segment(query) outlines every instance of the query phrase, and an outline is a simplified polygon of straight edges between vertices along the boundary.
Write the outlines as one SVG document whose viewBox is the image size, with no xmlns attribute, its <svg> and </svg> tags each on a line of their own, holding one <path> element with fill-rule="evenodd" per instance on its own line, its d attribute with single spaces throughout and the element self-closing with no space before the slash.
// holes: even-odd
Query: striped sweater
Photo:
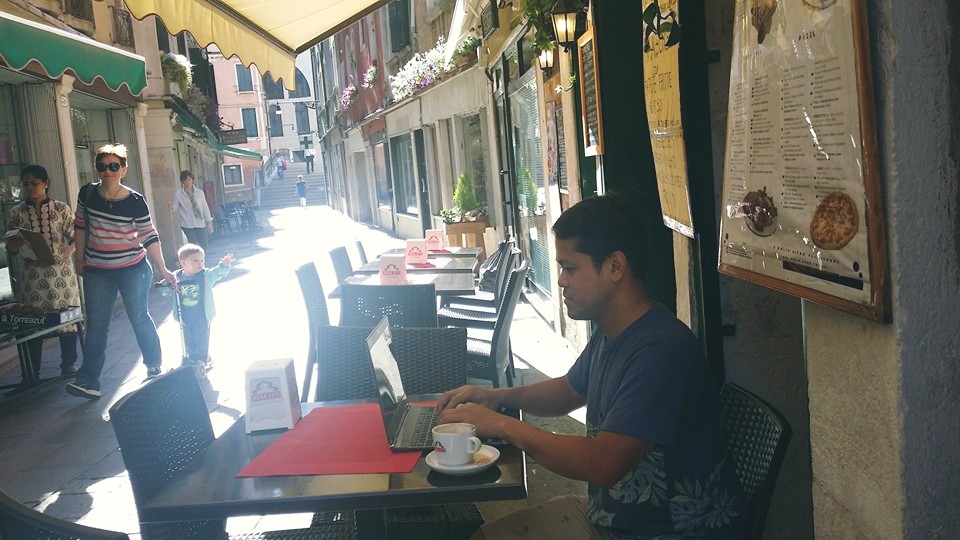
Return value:
<svg viewBox="0 0 960 540">
<path fill-rule="evenodd" d="M 146 246 L 159 241 L 158 235 L 153 225 L 145 198 L 141 194 L 131 190 L 128 196 L 116 201 L 107 201 L 101 195 L 98 189 L 99 184 L 89 184 L 82 187 L 79 194 L 74 223 L 74 229 L 86 230 L 85 267 L 109 269 L 125 268 L 141 262 L 146 258 Z M 89 217 L 89 228 L 85 218 Z M 89 216 L 84 216 L 86 208 Z"/>
</svg>

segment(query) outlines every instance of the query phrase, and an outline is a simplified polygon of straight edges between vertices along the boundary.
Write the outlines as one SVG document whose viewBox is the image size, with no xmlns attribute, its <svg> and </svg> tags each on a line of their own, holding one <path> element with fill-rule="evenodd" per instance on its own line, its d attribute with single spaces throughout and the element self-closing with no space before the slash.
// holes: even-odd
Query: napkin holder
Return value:
<svg viewBox="0 0 960 540">
<path fill-rule="evenodd" d="M 300 401 L 297 391 L 297 382 L 293 359 L 287 359 L 260 360 L 253 363 L 246 370 L 246 432 L 283 428 L 290 429 L 301 419 Z"/>
<path fill-rule="evenodd" d="M 408 239 L 406 242 L 406 264 L 426 264 L 428 260 L 427 241 L 423 239 Z"/>
<path fill-rule="evenodd" d="M 402 284 L 406 282 L 406 274 L 405 255 L 382 255 L 379 260 L 379 270 L 380 284 Z"/>
<path fill-rule="evenodd" d="M 425 239 L 428 251 L 439 251 L 444 249 L 444 231 L 440 229 L 429 229 L 425 231 Z"/>
</svg>

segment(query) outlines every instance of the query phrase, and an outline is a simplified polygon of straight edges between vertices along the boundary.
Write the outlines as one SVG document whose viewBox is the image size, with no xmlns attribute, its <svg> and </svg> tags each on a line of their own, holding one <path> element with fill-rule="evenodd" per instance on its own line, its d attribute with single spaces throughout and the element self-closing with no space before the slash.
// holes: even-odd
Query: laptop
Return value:
<svg viewBox="0 0 960 540">
<path fill-rule="evenodd" d="M 388 318 L 384 317 L 367 338 L 367 345 L 379 396 L 378 402 L 380 406 L 387 438 L 391 449 L 395 451 L 419 451 L 432 449 L 432 429 L 436 424 L 437 409 L 433 405 L 412 405 L 408 403 L 403 387 L 398 365 L 390 349 L 391 333 Z"/>
</svg>

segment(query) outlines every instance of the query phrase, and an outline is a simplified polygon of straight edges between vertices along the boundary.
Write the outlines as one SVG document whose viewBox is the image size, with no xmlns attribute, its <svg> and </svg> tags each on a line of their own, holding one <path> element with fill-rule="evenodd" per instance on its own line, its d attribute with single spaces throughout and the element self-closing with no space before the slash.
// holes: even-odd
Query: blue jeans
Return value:
<svg viewBox="0 0 960 540">
<path fill-rule="evenodd" d="M 154 322 L 148 312 L 148 298 L 153 274 L 150 266 L 145 260 L 131 267 L 118 269 L 98 269 L 88 267 L 84 269 L 83 286 L 87 312 L 86 335 L 83 350 L 83 363 L 76 376 L 76 383 L 100 390 L 99 380 L 104 363 L 108 334 L 118 291 L 122 299 L 127 316 L 131 324 L 145 364 L 149 367 L 160 367 L 162 358 L 159 338 Z"/>
</svg>

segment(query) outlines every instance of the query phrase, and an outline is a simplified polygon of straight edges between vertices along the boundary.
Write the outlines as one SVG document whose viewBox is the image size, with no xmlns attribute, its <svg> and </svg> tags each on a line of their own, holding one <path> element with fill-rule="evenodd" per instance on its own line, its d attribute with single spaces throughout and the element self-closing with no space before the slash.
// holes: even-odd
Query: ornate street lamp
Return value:
<svg viewBox="0 0 960 540">
<path fill-rule="evenodd" d="M 538 64 L 545 77 L 550 77 L 553 72 L 555 56 L 554 49 L 541 51 L 537 57 Z"/>
<path fill-rule="evenodd" d="M 585 24 L 578 25 L 581 21 L 585 23 L 583 17 L 585 14 L 582 9 L 569 8 L 564 0 L 559 0 L 556 4 L 551 15 L 552 23 L 557 44 L 564 47 L 564 51 L 569 51 L 570 47 L 575 46 L 578 38 L 583 33 Z"/>
</svg>

